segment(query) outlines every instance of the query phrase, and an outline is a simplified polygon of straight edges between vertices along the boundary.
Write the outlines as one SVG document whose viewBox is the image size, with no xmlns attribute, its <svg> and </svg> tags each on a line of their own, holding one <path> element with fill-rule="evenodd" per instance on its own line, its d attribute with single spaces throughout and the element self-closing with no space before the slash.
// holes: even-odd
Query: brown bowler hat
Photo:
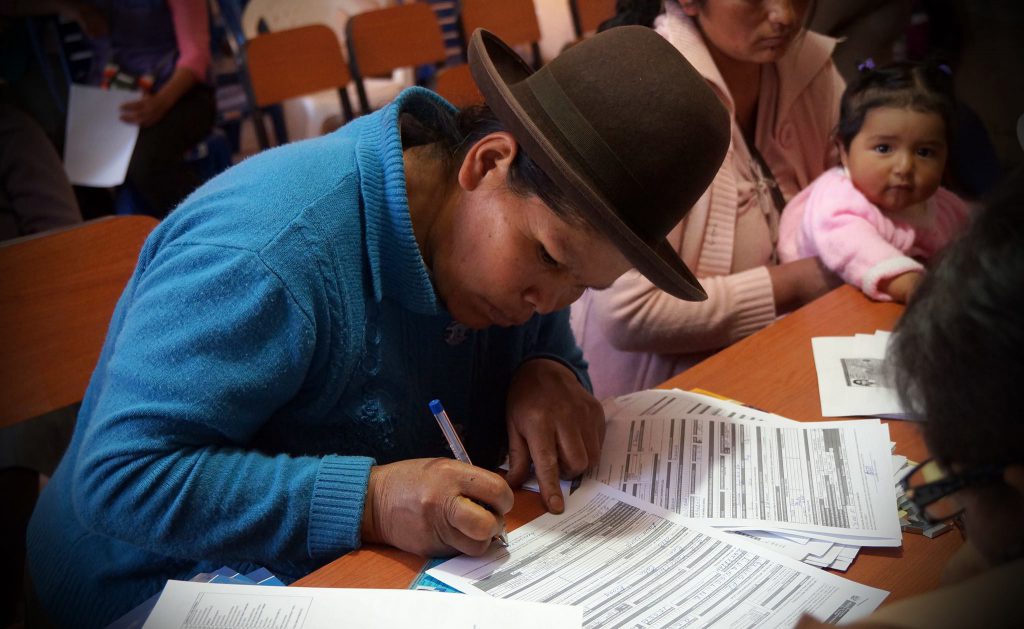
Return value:
<svg viewBox="0 0 1024 629">
<path fill-rule="evenodd" d="M 520 143 L 521 147 L 583 211 L 587 220 L 614 243 L 638 270 L 666 293 L 694 302 L 707 299 L 704 289 L 664 238 L 707 189 L 719 169 L 730 140 L 729 114 L 700 75 L 673 46 L 652 30 L 638 25 L 608 29 L 577 44 L 534 73 L 517 54 L 492 33 L 478 28 L 472 35 L 468 52 L 472 75 L 490 107 Z"/>
</svg>

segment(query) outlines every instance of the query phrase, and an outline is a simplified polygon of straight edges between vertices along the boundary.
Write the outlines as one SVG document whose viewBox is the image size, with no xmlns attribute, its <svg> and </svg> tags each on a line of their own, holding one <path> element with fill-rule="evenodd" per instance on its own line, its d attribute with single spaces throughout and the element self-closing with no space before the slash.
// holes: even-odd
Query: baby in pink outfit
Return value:
<svg viewBox="0 0 1024 629">
<path fill-rule="evenodd" d="M 900 62 L 876 70 L 870 63 L 842 96 L 838 138 L 843 167 L 826 171 L 788 203 L 780 219 L 778 251 L 782 263 L 817 255 L 826 266 L 873 299 L 906 302 L 921 278 L 925 262 L 965 228 L 970 216 L 963 201 L 939 185 L 946 162 L 954 104 L 948 68 Z"/>
</svg>

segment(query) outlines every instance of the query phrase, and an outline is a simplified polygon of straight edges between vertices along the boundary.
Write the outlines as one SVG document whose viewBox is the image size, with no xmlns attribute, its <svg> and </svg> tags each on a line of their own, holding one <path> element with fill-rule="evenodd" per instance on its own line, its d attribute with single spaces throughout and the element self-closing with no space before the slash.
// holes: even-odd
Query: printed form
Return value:
<svg viewBox="0 0 1024 629">
<path fill-rule="evenodd" d="M 510 533 L 509 548 L 492 547 L 483 557 L 457 557 L 428 571 L 430 575 L 469 594 L 484 594 L 504 599 L 567 604 L 582 607 L 584 627 L 766 627 L 793 626 L 804 612 L 827 622 L 849 621 L 864 617 L 878 607 L 888 592 L 849 581 L 760 547 L 742 537 L 715 530 L 704 523 L 691 520 L 594 481 L 587 481 L 568 499 L 565 513 L 560 515 L 546 514 Z"/>
<path fill-rule="evenodd" d="M 618 398 L 617 408 L 607 423 L 600 463 L 587 476 L 651 503 L 690 518 L 703 519 L 715 527 L 798 531 L 838 543 L 883 546 L 900 546 L 901 536 L 891 469 L 892 461 L 888 428 L 877 420 L 801 423 L 727 403 L 703 403 L 700 396 L 669 391 L 647 391 Z"/>
<path fill-rule="evenodd" d="M 579 629 L 581 625 L 581 610 L 566 606 L 470 597 L 449 593 L 402 590 L 315 588 L 220 584 L 197 582 L 169 581 L 142 629 L 331 629 L 344 626 L 365 629 L 391 629 L 395 627 L 413 627 L 431 629 L 517 629 L 524 626 L 541 626 L 559 629 Z"/>
</svg>

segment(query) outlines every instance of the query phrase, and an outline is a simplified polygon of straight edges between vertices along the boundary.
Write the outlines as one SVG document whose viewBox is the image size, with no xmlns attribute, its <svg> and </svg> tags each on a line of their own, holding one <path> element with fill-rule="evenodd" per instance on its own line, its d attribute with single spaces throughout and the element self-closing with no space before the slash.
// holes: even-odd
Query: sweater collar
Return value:
<svg viewBox="0 0 1024 629">
<path fill-rule="evenodd" d="M 802 35 L 775 64 L 779 78 L 779 99 L 777 111 L 783 115 L 819 72 L 831 63 L 831 54 L 838 40 L 806 30 Z M 680 51 L 701 75 L 710 83 L 733 116 L 735 115 L 735 106 L 730 92 L 711 55 L 696 23 L 676 2 L 665 2 L 665 12 L 656 19 L 653 27 Z"/>
<path fill-rule="evenodd" d="M 408 202 L 400 128 L 400 115 L 407 112 L 429 125 L 438 114 L 432 103 L 441 104 L 444 109 L 452 107 L 431 91 L 416 86 L 403 91 L 388 105 L 370 116 L 362 128 L 357 145 L 357 157 L 360 176 L 360 189 L 365 209 L 365 239 L 375 300 L 379 302 L 385 297 L 399 302 L 404 308 L 421 314 L 436 315 L 445 312 L 437 296 L 414 235 Z"/>
</svg>

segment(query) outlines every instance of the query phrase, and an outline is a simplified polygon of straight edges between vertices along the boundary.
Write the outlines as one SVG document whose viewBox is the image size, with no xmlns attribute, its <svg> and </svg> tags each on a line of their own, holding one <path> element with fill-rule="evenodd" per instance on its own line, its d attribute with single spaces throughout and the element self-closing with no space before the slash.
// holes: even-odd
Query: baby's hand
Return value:
<svg viewBox="0 0 1024 629">
<path fill-rule="evenodd" d="M 880 288 L 892 297 L 894 301 L 905 304 L 916 289 L 922 278 L 923 274 L 919 271 L 911 271 L 902 274 L 892 279 L 885 285 Z"/>
</svg>

